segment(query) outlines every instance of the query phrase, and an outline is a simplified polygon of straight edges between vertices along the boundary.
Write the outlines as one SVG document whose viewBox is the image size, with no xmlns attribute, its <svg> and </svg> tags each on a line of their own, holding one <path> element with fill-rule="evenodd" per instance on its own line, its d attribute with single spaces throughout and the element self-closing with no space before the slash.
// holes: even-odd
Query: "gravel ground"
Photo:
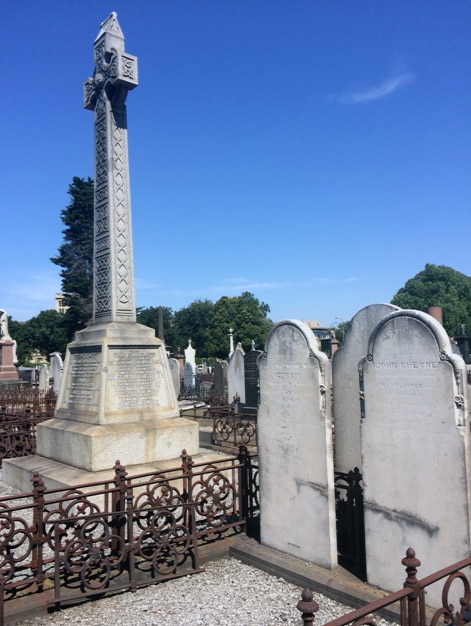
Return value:
<svg viewBox="0 0 471 626">
<path fill-rule="evenodd" d="M 232 558 L 226 558 L 206 565 L 206 571 L 108 598 L 84 604 L 44 616 L 23 620 L 15 624 L 25 626 L 62 626 L 66 624 L 95 625 L 112 624 L 119 626 L 300 626 L 303 622 L 296 605 L 301 597 L 301 589 L 280 578 L 275 577 Z M 352 610 L 319 594 L 314 595 L 320 606 L 315 618 L 315 624 L 321 625 Z M 389 626 L 385 620 L 378 619 L 378 625 Z"/>
</svg>

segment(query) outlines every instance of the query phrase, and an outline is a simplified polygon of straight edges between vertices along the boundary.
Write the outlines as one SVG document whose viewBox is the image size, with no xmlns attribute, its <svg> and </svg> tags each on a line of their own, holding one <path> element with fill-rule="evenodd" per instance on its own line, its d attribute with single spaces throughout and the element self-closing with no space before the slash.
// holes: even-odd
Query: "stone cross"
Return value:
<svg viewBox="0 0 471 626">
<path fill-rule="evenodd" d="M 130 190 L 128 159 L 127 119 L 125 102 L 128 91 L 134 89 L 138 83 L 137 57 L 125 52 L 124 36 L 117 19 L 117 15 L 114 11 L 103 23 L 94 44 L 95 69 L 93 78 L 89 78 L 84 85 L 84 107 L 95 112 L 95 187 L 94 210 L 94 269 L 93 324 L 108 322 L 136 322 Z"/>
</svg>

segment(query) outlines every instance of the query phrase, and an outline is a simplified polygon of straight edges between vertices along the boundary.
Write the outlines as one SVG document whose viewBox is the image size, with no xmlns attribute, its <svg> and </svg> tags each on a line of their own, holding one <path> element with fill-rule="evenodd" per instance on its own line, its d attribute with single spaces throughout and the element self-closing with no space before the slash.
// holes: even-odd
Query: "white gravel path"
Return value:
<svg viewBox="0 0 471 626">
<path fill-rule="evenodd" d="M 24 620 L 15 623 L 24 626 L 62 626 L 66 624 L 91 625 L 143 626 L 302 626 L 301 614 L 295 607 L 301 596 L 301 589 L 280 578 L 275 577 L 232 558 L 225 558 L 205 565 L 206 571 L 104 599 L 87 603 L 44 616 Z M 319 626 L 346 613 L 351 609 L 316 593 L 315 598 L 320 605 L 314 622 Z M 377 623 L 386 626 L 387 621 L 379 619 Z"/>
</svg>

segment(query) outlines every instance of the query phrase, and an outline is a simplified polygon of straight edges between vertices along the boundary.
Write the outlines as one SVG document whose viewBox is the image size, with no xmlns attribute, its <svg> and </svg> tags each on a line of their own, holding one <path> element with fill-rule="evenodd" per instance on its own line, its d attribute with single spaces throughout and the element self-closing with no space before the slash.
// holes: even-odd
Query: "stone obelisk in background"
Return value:
<svg viewBox="0 0 471 626">
<path fill-rule="evenodd" d="M 37 457 L 92 472 L 111 469 L 118 458 L 125 466 L 140 465 L 179 457 L 184 447 L 190 454 L 197 454 L 199 446 L 197 423 L 180 417 L 164 343 L 155 336 L 154 330 L 136 323 L 131 214 L 126 115 L 125 102 L 128 92 L 138 85 L 137 58 L 125 52 L 124 39 L 116 14 L 112 13 L 102 25 L 95 43 L 95 73 L 85 84 L 85 107 L 95 111 L 95 169 L 94 267 L 93 324 L 77 333 L 74 341 L 68 347 L 64 365 L 64 372 L 55 417 L 37 427 Z"/>
</svg>

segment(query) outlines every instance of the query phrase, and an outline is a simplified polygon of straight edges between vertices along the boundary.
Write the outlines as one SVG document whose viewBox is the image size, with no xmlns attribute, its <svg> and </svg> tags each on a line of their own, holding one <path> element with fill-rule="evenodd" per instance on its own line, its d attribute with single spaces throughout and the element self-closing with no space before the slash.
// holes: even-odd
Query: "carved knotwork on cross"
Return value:
<svg viewBox="0 0 471 626">
<path fill-rule="evenodd" d="M 101 95 L 107 96 L 113 108 L 118 108 L 124 104 L 128 92 L 138 86 L 138 74 L 137 57 L 124 51 L 124 36 L 117 20 L 117 16 L 114 11 L 102 24 L 100 32 L 95 42 L 95 68 L 93 77 L 87 79 L 84 85 L 84 105 L 86 109 L 94 110 Z"/>
</svg>

